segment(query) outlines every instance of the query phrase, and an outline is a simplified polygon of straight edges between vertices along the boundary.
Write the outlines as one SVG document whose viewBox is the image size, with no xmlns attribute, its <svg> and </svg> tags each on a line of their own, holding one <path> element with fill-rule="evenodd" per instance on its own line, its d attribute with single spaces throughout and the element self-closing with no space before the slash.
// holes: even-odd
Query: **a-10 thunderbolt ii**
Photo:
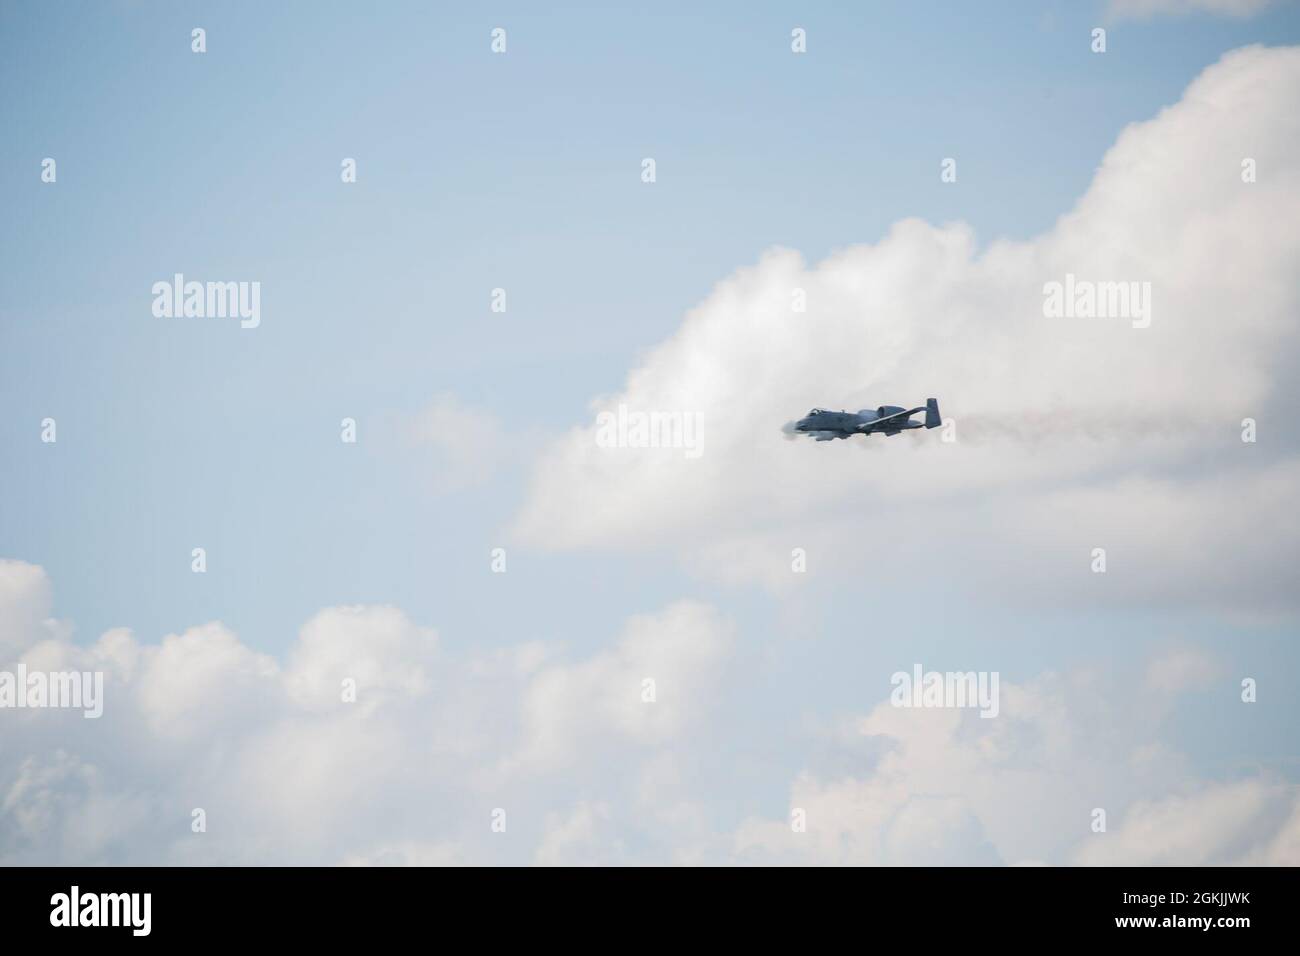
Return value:
<svg viewBox="0 0 1300 956">
<path fill-rule="evenodd" d="M 793 423 L 793 432 L 811 435 L 818 441 L 827 441 L 840 438 L 878 433 L 891 437 L 905 430 L 923 428 L 932 429 L 942 424 L 936 398 L 929 398 L 925 406 L 910 409 L 894 406 L 881 406 L 876 409 L 864 409 L 858 412 L 830 411 L 819 408 L 812 409 L 807 416 Z M 925 412 L 924 422 L 910 420 L 910 416 L 919 412 Z"/>
</svg>

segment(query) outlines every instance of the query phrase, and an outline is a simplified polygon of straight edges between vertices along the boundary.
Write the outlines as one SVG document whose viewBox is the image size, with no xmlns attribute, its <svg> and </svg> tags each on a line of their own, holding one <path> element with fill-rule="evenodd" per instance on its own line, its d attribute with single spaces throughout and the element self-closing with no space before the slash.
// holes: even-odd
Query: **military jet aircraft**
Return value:
<svg viewBox="0 0 1300 956">
<path fill-rule="evenodd" d="M 856 413 L 844 411 L 830 411 L 819 408 L 812 409 L 807 416 L 794 423 L 794 432 L 812 435 L 818 441 L 827 441 L 862 434 L 882 433 L 887 436 L 893 436 L 904 430 L 923 428 L 935 428 L 942 424 L 936 398 L 929 398 L 925 406 L 909 409 L 893 406 L 881 406 L 876 409 L 864 409 Z M 910 416 L 925 411 L 924 423 L 911 420 Z"/>
</svg>

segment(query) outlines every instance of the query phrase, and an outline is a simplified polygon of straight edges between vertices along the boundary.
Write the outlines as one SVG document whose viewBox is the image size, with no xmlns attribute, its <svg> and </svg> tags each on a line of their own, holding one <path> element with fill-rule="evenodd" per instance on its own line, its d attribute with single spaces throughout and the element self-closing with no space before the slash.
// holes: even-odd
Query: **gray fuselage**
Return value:
<svg viewBox="0 0 1300 956">
<path fill-rule="evenodd" d="M 921 422 L 913 421 L 906 417 L 898 417 L 898 413 L 907 411 L 901 407 L 883 406 L 875 410 L 865 409 L 858 412 L 832 411 L 816 408 L 796 423 L 796 431 L 813 435 L 818 440 L 831 440 L 837 438 L 847 438 L 853 435 L 879 433 L 891 436 L 905 430 L 925 427 Z M 877 423 L 880 418 L 889 420 Z"/>
</svg>

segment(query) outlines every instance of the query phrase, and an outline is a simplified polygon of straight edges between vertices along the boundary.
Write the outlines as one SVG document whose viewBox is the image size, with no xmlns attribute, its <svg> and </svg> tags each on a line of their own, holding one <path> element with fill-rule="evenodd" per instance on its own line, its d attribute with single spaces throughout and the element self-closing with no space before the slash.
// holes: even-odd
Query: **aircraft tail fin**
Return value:
<svg viewBox="0 0 1300 956">
<path fill-rule="evenodd" d="M 926 405 L 925 428 L 930 429 L 940 426 L 942 423 L 936 398 L 928 398 Z"/>
</svg>

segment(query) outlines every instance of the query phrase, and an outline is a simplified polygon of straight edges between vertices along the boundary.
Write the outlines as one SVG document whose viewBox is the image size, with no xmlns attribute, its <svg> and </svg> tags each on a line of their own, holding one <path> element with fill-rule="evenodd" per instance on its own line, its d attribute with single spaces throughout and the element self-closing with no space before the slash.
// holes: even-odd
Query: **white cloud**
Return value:
<svg viewBox="0 0 1300 956">
<path fill-rule="evenodd" d="M 1244 781 L 1202 780 L 1167 743 L 1166 724 L 1188 693 L 1214 701 L 1219 670 L 1204 652 L 1173 642 L 1128 677 L 1100 672 L 1049 673 L 1019 685 L 1002 681 L 999 717 L 985 720 L 972 711 L 895 709 L 886 701 L 849 725 L 857 759 L 851 773 L 801 772 L 794 780 L 785 812 L 740 813 L 780 769 L 756 779 L 752 756 L 769 746 L 724 712 L 736 643 L 733 625 L 708 605 L 684 601 L 630 620 L 610 647 L 574 661 L 535 643 L 460 657 L 437 648 L 434 635 L 391 607 L 326 608 L 305 624 L 283 665 L 250 649 L 219 623 L 196 627 L 152 645 L 116 629 L 86 647 L 43 635 L 49 585 L 43 574 L 27 573 L 0 604 L 4 620 L 36 605 L 22 640 L 33 665 L 104 669 L 107 679 L 104 715 L 94 722 L 62 711 L 0 711 L 0 863 L 343 863 L 359 865 L 521 863 L 761 863 L 1300 862 L 1300 803 L 1290 788 L 1265 775 Z M 335 678 L 350 671 L 362 675 L 355 706 L 338 699 Z M 1108 809 L 1109 833 L 1089 832 L 1092 807 Z M 794 807 L 807 812 L 807 833 L 792 833 L 787 813 Z M 190 832 L 195 808 L 206 814 L 207 832 Z M 656 681 L 656 702 L 641 699 L 646 676 Z M 490 829 L 497 808 L 506 810 L 506 831 Z"/>
<path fill-rule="evenodd" d="M 369 852 L 349 855 L 342 861 L 345 866 L 401 866 L 420 867 L 463 866 L 468 864 L 458 847 L 448 844 L 399 843 L 394 845 L 379 847 Z"/>
<path fill-rule="evenodd" d="M 327 607 L 304 624 L 283 663 L 249 648 L 219 622 L 192 628 L 150 645 L 117 628 L 86 647 L 46 627 L 52 589 L 41 568 L 7 561 L 0 616 L 29 669 L 103 671 L 105 679 L 103 716 L 86 721 L 78 710 L 0 710 L 0 863 L 127 863 L 345 862 L 351 864 L 460 863 L 490 860 L 554 862 L 607 856 L 621 837 L 607 841 L 610 801 L 573 802 L 570 789 L 580 775 L 602 788 L 625 788 L 635 801 L 641 769 L 684 739 L 711 708 L 731 644 L 731 625 L 709 606 L 684 601 L 630 620 L 611 648 L 571 661 L 537 642 L 465 656 L 443 653 L 432 630 L 415 624 L 396 607 Z M 491 833 L 490 810 L 508 808 L 513 839 Z M 356 703 L 344 702 L 340 685 L 348 678 L 356 681 Z M 193 810 L 205 811 L 207 832 L 190 832 Z M 644 703 L 642 680 L 655 679 L 656 701 Z"/>
<path fill-rule="evenodd" d="M 243 723 L 251 717 L 265 717 L 261 710 L 265 699 L 278 691 L 278 666 L 272 658 L 252 651 L 224 626 L 215 623 L 190 629 L 180 635 L 166 635 L 159 646 L 141 649 L 143 661 L 138 676 L 133 679 L 135 701 L 153 733 L 170 738 L 192 739 L 197 736 L 230 735 L 233 721 Z"/>
<path fill-rule="evenodd" d="M 625 852 L 613 823 L 611 811 L 608 805 L 601 803 L 594 804 L 583 801 L 566 814 L 552 815 L 548 820 L 535 856 L 535 863 L 544 866 L 608 865 L 621 861 Z"/>
<path fill-rule="evenodd" d="M 51 585 L 43 568 L 25 562 L 0 559 L 0 660 L 8 661 L 15 658 L 30 644 L 47 635 L 52 598 Z"/>
<path fill-rule="evenodd" d="M 1295 821 L 1300 799 L 1284 781 L 1259 779 L 1233 783 L 1200 780 L 1189 774 L 1181 759 L 1161 746 L 1160 722 L 1170 706 L 1169 687 L 1150 695 L 1139 685 L 1079 673 L 1065 677 L 1045 675 L 1022 686 L 1004 684 L 1002 715 L 987 721 L 961 710 L 913 710 L 882 703 L 858 725 L 863 738 L 885 746 L 870 773 L 829 779 L 802 772 L 791 787 L 788 809 L 804 811 L 807 831 L 795 832 L 789 819 L 751 818 L 738 827 L 733 846 L 737 861 L 755 863 L 922 865 L 1064 862 L 1087 864 L 1225 864 L 1247 862 L 1294 865 L 1300 861 Z M 1092 831 L 1093 811 L 1099 807 L 1107 812 L 1108 832 Z"/>
<path fill-rule="evenodd" d="M 414 442 L 432 449 L 436 457 L 432 465 L 433 486 L 442 491 L 454 491 L 485 482 L 491 478 L 509 457 L 512 444 L 523 440 L 521 436 L 508 434 L 502 422 L 485 410 L 466 405 L 452 394 L 438 395 L 422 409 L 408 427 L 408 436 Z"/>
<path fill-rule="evenodd" d="M 1197 793 L 1138 803 L 1125 814 L 1119 829 L 1089 839 L 1076 854 L 1076 862 L 1083 865 L 1128 866 L 1202 865 L 1238 865 L 1248 863 L 1295 866 L 1300 863 L 1296 824 L 1300 803 L 1290 788 L 1253 779 L 1231 784 L 1212 785 Z"/>
<path fill-rule="evenodd" d="M 562 763 L 575 753 L 588 753 L 592 738 L 610 738 L 622 744 L 650 745 L 669 740 L 682 732 L 695 715 L 708 708 L 708 689 L 717 681 L 718 672 L 732 645 L 730 629 L 715 610 L 703 604 L 680 601 L 660 614 L 632 618 L 618 643 L 611 649 L 575 666 L 555 665 L 542 668 L 532 679 L 522 705 L 528 741 L 517 759 L 523 765 Z"/>
<path fill-rule="evenodd" d="M 1178 104 L 1123 131 L 1083 197 L 1048 233 L 1027 242 L 998 241 L 980 251 L 969 227 L 903 220 L 875 245 L 850 247 L 811 267 L 795 252 L 776 249 L 724 281 L 628 377 L 622 393 L 593 401 L 591 422 L 555 442 L 540 460 L 514 530 L 522 541 L 542 548 L 681 548 L 692 566 L 723 578 L 789 581 L 789 550 L 804 546 L 820 567 L 889 565 L 900 574 L 936 567 L 935 553 L 961 555 L 959 587 L 1060 591 L 1091 601 L 1098 582 L 1086 573 L 1090 550 L 1117 539 L 1140 549 L 1143 575 L 1106 585 L 1138 598 L 1295 607 L 1288 571 L 1300 556 L 1295 446 L 1289 439 L 1300 355 L 1296 324 L 1300 201 L 1300 49 L 1248 48 L 1229 54 L 1192 83 Z M 919 404 L 933 394 L 956 423 L 957 442 L 945 445 L 936 431 L 818 444 L 787 440 L 778 427 L 816 405 L 856 408 L 884 403 Z M 693 410 L 703 415 L 703 454 L 699 459 L 596 445 L 595 412 L 619 404 L 645 411 Z M 1123 319 L 1052 319 L 1043 315 L 1043 286 L 1071 274 L 1087 280 L 1150 282 L 1154 309 L 1149 329 Z M 1240 421 L 1250 415 L 1260 423 L 1260 443 L 1240 442 Z M 808 312 L 790 310 L 795 288 L 807 290 Z M 1245 157 L 1257 161 L 1258 182 L 1241 181 Z M 1133 570 L 1139 563 L 1120 546 L 1111 561 Z M 1256 564 L 1235 557 L 1256 553 L 1272 556 Z"/>
<path fill-rule="evenodd" d="M 1221 669 L 1214 656 L 1200 648 L 1185 646 L 1175 646 L 1168 648 L 1149 662 L 1146 677 L 1147 686 L 1160 693 L 1175 694 L 1191 689 L 1206 686 L 1220 675 Z"/>
<path fill-rule="evenodd" d="M 347 606 L 322 610 L 304 625 L 291 656 L 286 678 L 290 696 L 299 706 L 332 710 L 343 697 L 345 681 L 350 681 L 349 690 L 355 689 L 356 699 L 363 713 L 369 713 L 393 695 L 417 697 L 429 690 L 429 670 L 435 665 L 436 635 L 431 629 L 415 627 L 400 610 L 389 607 Z M 399 671 L 390 666 L 394 659 L 406 662 Z"/>
</svg>

